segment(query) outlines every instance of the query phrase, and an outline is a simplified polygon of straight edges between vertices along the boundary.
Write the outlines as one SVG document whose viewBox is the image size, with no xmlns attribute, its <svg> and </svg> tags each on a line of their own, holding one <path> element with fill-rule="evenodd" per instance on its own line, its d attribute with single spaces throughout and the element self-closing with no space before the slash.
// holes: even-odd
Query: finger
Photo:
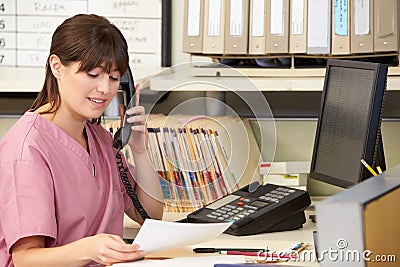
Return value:
<svg viewBox="0 0 400 267">
<path fill-rule="evenodd" d="M 132 116 L 127 118 L 127 122 L 130 123 L 136 123 L 140 125 L 146 124 L 145 123 L 145 116 L 141 115 L 136 115 L 138 116 Z"/>
<path fill-rule="evenodd" d="M 143 132 L 147 129 L 145 125 L 134 125 L 131 127 L 132 131 L 141 132 Z"/>
<path fill-rule="evenodd" d="M 111 240 L 113 241 L 109 243 L 108 247 L 113 250 L 121 252 L 131 252 L 138 251 L 140 248 L 141 247 L 137 244 L 128 244 L 119 236 L 111 235 Z"/>
<path fill-rule="evenodd" d="M 138 83 L 135 88 L 135 106 L 139 106 L 140 94 L 140 86 Z"/>
<path fill-rule="evenodd" d="M 145 113 L 145 108 L 142 106 L 136 106 L 132 107 L 127 110 L 126 111 L 127 114 L 130 115 L 136 114 L 140 115 L 144 115 Z"/>
<path fill-rule="evenodd" d="M 140 250 L 132 252 L 120 252 L 112 250 L 109 250 L 107 254 L 100 257 L 99 258 L 100 262 L 103 264 L 110 265 L 115 263 L 131 261 L 137 260 L 143 258 L 145 255 L 144 251 Z"/>
<path fill-rule="evenodd" d="M 126 109 L 125 105 L 121 104 L 119 104 L 118 107 L 120 118 L 120 127 L 124 126 L 123 125 L 123 121 L 125 114 Z"/>
<path fill-rule="evenodd" d="M 143 258 L 145 256 L 145 252 L 142 250 L 136 250 L 138 251 L 130 252 L 120 252 L 116 251 L 110 252 L 110 257 L 113 262 L 124 262 L 136 260 Z"/>
</svg>

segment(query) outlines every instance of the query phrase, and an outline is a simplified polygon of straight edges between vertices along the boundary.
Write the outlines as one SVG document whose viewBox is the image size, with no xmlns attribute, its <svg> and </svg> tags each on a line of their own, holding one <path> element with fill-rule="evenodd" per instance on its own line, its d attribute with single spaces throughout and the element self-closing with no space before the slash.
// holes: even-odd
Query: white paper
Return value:
<svg viewBox="0 0 400 267">
<path fill-rule="evenodd" d="M 147 219 L 146 220 L 140 229 L 133 243 L 140 245 L 140 249 L 145 251 L 146 254 L 152 253 L 158 251 L 192 245 L 205 242 L 215 238 L 222 234 L 225 230 L 231 226 L 232 222 L 226 223 L 187 223 L 169 222 L 157 220 Z"/>
<path fill-rule="evenodd" d="M 192 257 L 178 258 L 162 260 L 145 260 L 127 263 L 120 263 L 112 265 L 114 267 L 138 267 L 145 266 L 160 267 L 164 266 L 173 267 L 212 267 L 218 263 L 245 263 L 245 256 L 236 256 L 230 255 L 232 256 L 220 256 L 198 257 Z"/>
</svg>

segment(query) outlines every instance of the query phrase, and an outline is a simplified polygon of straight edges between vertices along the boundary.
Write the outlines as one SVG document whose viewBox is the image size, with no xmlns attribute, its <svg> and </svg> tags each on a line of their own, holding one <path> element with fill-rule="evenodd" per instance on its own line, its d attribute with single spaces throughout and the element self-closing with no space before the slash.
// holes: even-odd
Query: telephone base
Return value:
<svg viewBox="0 0 400 267">
<path fill-rule="evenodd" d="M 267 184 L 257 188 L 256 190 L 249 190 L 249 186 L 240 189 L 198 210 L 193 212 L 187 216 L 187 221 L 196 223 L 213 222 L 226 222 L 233 221 L 233 224 L 224 232 L 226 233 L 238 236 L 251 235 L 262 233 L 285 231 L 294 230 L 302 227 L 306 220 L 304 211 L 311 203 L 310 197 L 307 191 L 300 190 L 273 184 Z"/>
</svg>

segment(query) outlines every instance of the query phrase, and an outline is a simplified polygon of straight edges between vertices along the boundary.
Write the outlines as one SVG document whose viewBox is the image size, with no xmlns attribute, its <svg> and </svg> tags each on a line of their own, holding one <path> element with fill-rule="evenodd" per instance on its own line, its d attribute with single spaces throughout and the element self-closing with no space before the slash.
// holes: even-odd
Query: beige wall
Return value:
<svg viewBox="0 0 400 267">
<path fill-rule="evenodd" d="M 276 148 L 274 161 L 311 161 L 316 128 L 317 124 L 317 120 L 276 120 Z M 400 125 L 400 121 L 382 121 L 382 132 L 387 169 L 400 163 L 400 144 L 399 139 Z M 330 195 L 340 191 L 343 189 L 310 179 L 308 181 L 308 189 L 311 195 L 318 196 Z M 268 136 L 270 130 L 265 128 L 260 129 L 264 135 Z"/>
<path fill-rule="evenodd" d="M 8 129 L 14 124 L 17 119 L 18 118 L 0 118 L 0 139 L 1 139 Z"/>
</svg>

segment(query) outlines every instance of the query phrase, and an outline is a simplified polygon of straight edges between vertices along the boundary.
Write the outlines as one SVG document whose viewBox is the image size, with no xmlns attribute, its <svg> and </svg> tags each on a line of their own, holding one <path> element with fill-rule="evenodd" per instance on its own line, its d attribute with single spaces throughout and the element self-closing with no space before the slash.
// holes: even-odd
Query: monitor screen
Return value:
<svg viewBox="0 0 400 267">
<path fill-rule="evenodd" d="M 372 176 L 370 172 L 361 164 L 362 158 L 373 167 L 380 165 L 385 168 L 380 130 L 380 126 L 387 72 L 387 66 L 382 64 L 366 62 L 335 59 L 328 60 L 325 76 L 324 87 L 322 92 L 320 109 L 311 164 L 310 177 L 334 185 L 346 188 Z"/>
</svg>

